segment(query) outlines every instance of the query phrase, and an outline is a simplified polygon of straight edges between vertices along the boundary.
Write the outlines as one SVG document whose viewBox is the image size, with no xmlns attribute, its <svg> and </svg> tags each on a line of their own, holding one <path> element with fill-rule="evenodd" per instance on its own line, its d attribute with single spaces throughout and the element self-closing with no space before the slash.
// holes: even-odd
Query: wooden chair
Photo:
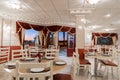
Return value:
<svg viewBox="0 0 120 80">
<path fill-rule="evenodd" d="M 4 63 L 9 62 L 10 49 L 10 47 L 5 47 L 7 48 L 0 48 L 0 63 Z"/>
<path fill-rule="evenodd" d="M 22 59 L 27 57 L 27 49 L 24 50 L 20 49 L 18 50 L 12 50 L 12 60 L 13 62 L 17 60 Z"/>
<path fill-rule="evenodd" d="M 89 73 L 90 66 L 91 68 L 91 63 L 87 60 L 85 58 L 84 50 L 83 49 L 79 49 L 74 53 L 76 54 L 76 58 L 78 67 L 78 73 L 82 66 L 83 67 L 84 67 L 87 73 L 88 71 Z"/>
<path fill-rule="evenodd" d="M 16 80 L 21 80 L 22 77 L 22 80 L 32 80 L 30 79 L 35 80 L 37 79 L 38 80 L 49 80 L 47 79 L 52 80 L 53 80 L 53 62 L 51 61 L 46 62 L 42 63 L 22 63 L 18 61 L 17 60 L 17 64 L 16 68 L 17 66 Z M 35 73 L 30 71 L 30 69 L 32 69 L 33 68 L 43 68 L 45 69 L 41 72 Z"/>
<path fill-rule="evenodd" d="M 76 55 L 74 51 L 73 53 L 72 62 L 70 74 L 66 74 L 60 73 L 56 74 L 53 76 L 53 80 L 76 80 L 77 71 L 78 65 L 77 67 Z"/>
<path fill-rule="evenodd" d="M 74 51 L 73 53 L 72 61 L 71 70 L 71 75 L 72 79 L 75 79 L 76 75 L 79 73 L 78 68 L 79 70 L 79 66 L 77 60 L 77 55 Z"/>
<path fill-rule="evenodd" d="M 48 57 L 55 57 L 55 59 L 58 59 L 58 55 L 59 51 L 58 49 L 46 49 L 45 54 L 45 58 Z"/>
<path fill-rule="evenodd" d="M 29 47 L 28 52 L 29 50 L 29 57 L 37 57 L 38 53 L 38 47 L 34 46 L 30 46 L 32 47 Z"/>
</svg>

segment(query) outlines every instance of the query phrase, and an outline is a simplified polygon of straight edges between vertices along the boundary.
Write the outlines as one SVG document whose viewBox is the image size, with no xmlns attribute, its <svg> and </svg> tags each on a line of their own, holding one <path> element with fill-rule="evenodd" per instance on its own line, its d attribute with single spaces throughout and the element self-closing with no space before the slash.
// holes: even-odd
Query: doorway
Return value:
<svg viewBox="0 0 120 80">
<path fill-rule="evenodd" d="M 62 32 L 62 31 L 58 33 L 58 43 L 60 50 L 59 51 L 59 55 L 62 56 L 67 56 L 67 40 L 68 32 Z"/>
</svg>

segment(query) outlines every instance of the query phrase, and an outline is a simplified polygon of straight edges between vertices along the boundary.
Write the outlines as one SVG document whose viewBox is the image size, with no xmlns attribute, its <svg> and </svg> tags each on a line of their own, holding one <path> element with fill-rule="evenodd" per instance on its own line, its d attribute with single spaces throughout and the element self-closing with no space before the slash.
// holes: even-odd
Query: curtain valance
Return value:
<svg viewBox="0 0 120 80">
<path fill-rule="evenodd" d="M 34 30 L 39 31 L 43 30 L 44 28 L 44 26 L 34 25 L 30 25 Z"/>
<path fill-rule="evenodd" d="M 29 29 L 33 29 L 37 31 L 39 31 L 43 30 L 43 32 L 47 33 L 44 31 L 46 30 L 50 32 L 55 32 L 60 31 L 72 33 L 75 33 L 75 28 L 63 26 L 55 25 L 49 26 L 35 25 L 27 23 L 21 22 L 16 22 L 16 32 L 17 32 L 21 29 L 19 28 Z M 45 29 L 45 28 L 46 28 L 47 29 Z"/>
<path fill-rule="evenodd" d="M 51 26 L 47 26 L 47 29 L 51 32 L 56 32 L 60 30 L 61 28 L 61 26 L 55 25 Z"/>
<path fill-rule="evenodd" d="M 71 28 L 69 27 L 63 26 L 61 29 L 61 31 L 66 32 L 70 31 Z"/>
<path fill-rule="evenodd" d="M 118 34 L 116 33 L 92 33 L 92 41 L 96 36 L 99 37 L 99 36 L 102 37 L 116 37 L 117 41 L 118 39 Z"/>
<path fill-rule="evenodd" d="M 75 33 L 76 29 L 75 31 L 75 28 L 73 28 L 68 32 L 72 34 Z"/>
<path fill-rule="evenodd" d="M 31 29 L 30 25 L 27 23 L 21 22 L 17 22 L 19 25 L 20 26 L 25 29 Z"/>
</svg>

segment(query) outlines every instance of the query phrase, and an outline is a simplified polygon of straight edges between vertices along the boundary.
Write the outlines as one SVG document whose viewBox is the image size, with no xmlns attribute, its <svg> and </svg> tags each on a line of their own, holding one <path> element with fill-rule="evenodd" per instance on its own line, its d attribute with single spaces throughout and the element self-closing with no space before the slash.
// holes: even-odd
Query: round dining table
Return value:
<svg viewBox="0 0 120 80">
<path fill-rule="evenodd" d="M 24 59 L 17 60 L 17 62 L 21 63 L 43 63 L 50 60 L 53 60 L 53 74 L 56 74 L 63 70 L 64 70 L 67 65 L 67 64 L 64 60 L 56 59 L 42 59 L 40 62 L 38 58 L 34 58 L 36 59 L 25 61 L 24 60 Z M 15 80 L 16 74 L 17 69 L 16 71 L 16 65 L 15 65 L 12 67 L 13 66 L 9 67 L 8 66 L 10 65 L 5 65 L 4 68 L 5 71 L 8 72 Z M 58 61 L 59 62 L 63 62 L 66 64 L 62 64 L 60 65 L 54 63 Z M 11 62 L 11 64 L 15 64 L 16 62 Z"/>
</svg>

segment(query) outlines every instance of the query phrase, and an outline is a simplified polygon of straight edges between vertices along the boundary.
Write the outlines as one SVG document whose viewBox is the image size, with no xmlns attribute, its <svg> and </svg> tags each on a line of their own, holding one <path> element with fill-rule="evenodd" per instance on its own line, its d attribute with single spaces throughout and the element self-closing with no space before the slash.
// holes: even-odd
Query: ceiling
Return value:
<svg viewBox="0 0 120 80">
<path fill-rule="evenodd" d="M 84 1 L 85 0 L 0 0 L 0 16 L 4 18 L 7 18 L 21 21 L 28 22 L 33 24 L 46 25 L 61 25 L 74 27 L 76 22 L 76 16 L 74 15 L 84 15 L 86 21 L 85 23 L 85 27 L 90 30 L 93 31 L 104 31 L 115 32 L 119 32 L 120 30 L 120 4 L 120 0 L 100 0 L 99 3 L 92 5 L 86 2 L 85 4 Z M 88 9 L 92 12 L 90 13 L 71 13 L 71 11 L 76 10 L 81 10 L 79 9 L 85 10 L 83 9 Z M 11 5 L 9 4 L 13 3 L 17 4 L 17 3 L 21 6 L 20 9 L 13 9 Z M 112 17 L 106 17 L 104 16 L 108 14 L 112 15 L 110 16 Z M 109 31 L 108 29 L 109 27 Z"/>
</svg>

